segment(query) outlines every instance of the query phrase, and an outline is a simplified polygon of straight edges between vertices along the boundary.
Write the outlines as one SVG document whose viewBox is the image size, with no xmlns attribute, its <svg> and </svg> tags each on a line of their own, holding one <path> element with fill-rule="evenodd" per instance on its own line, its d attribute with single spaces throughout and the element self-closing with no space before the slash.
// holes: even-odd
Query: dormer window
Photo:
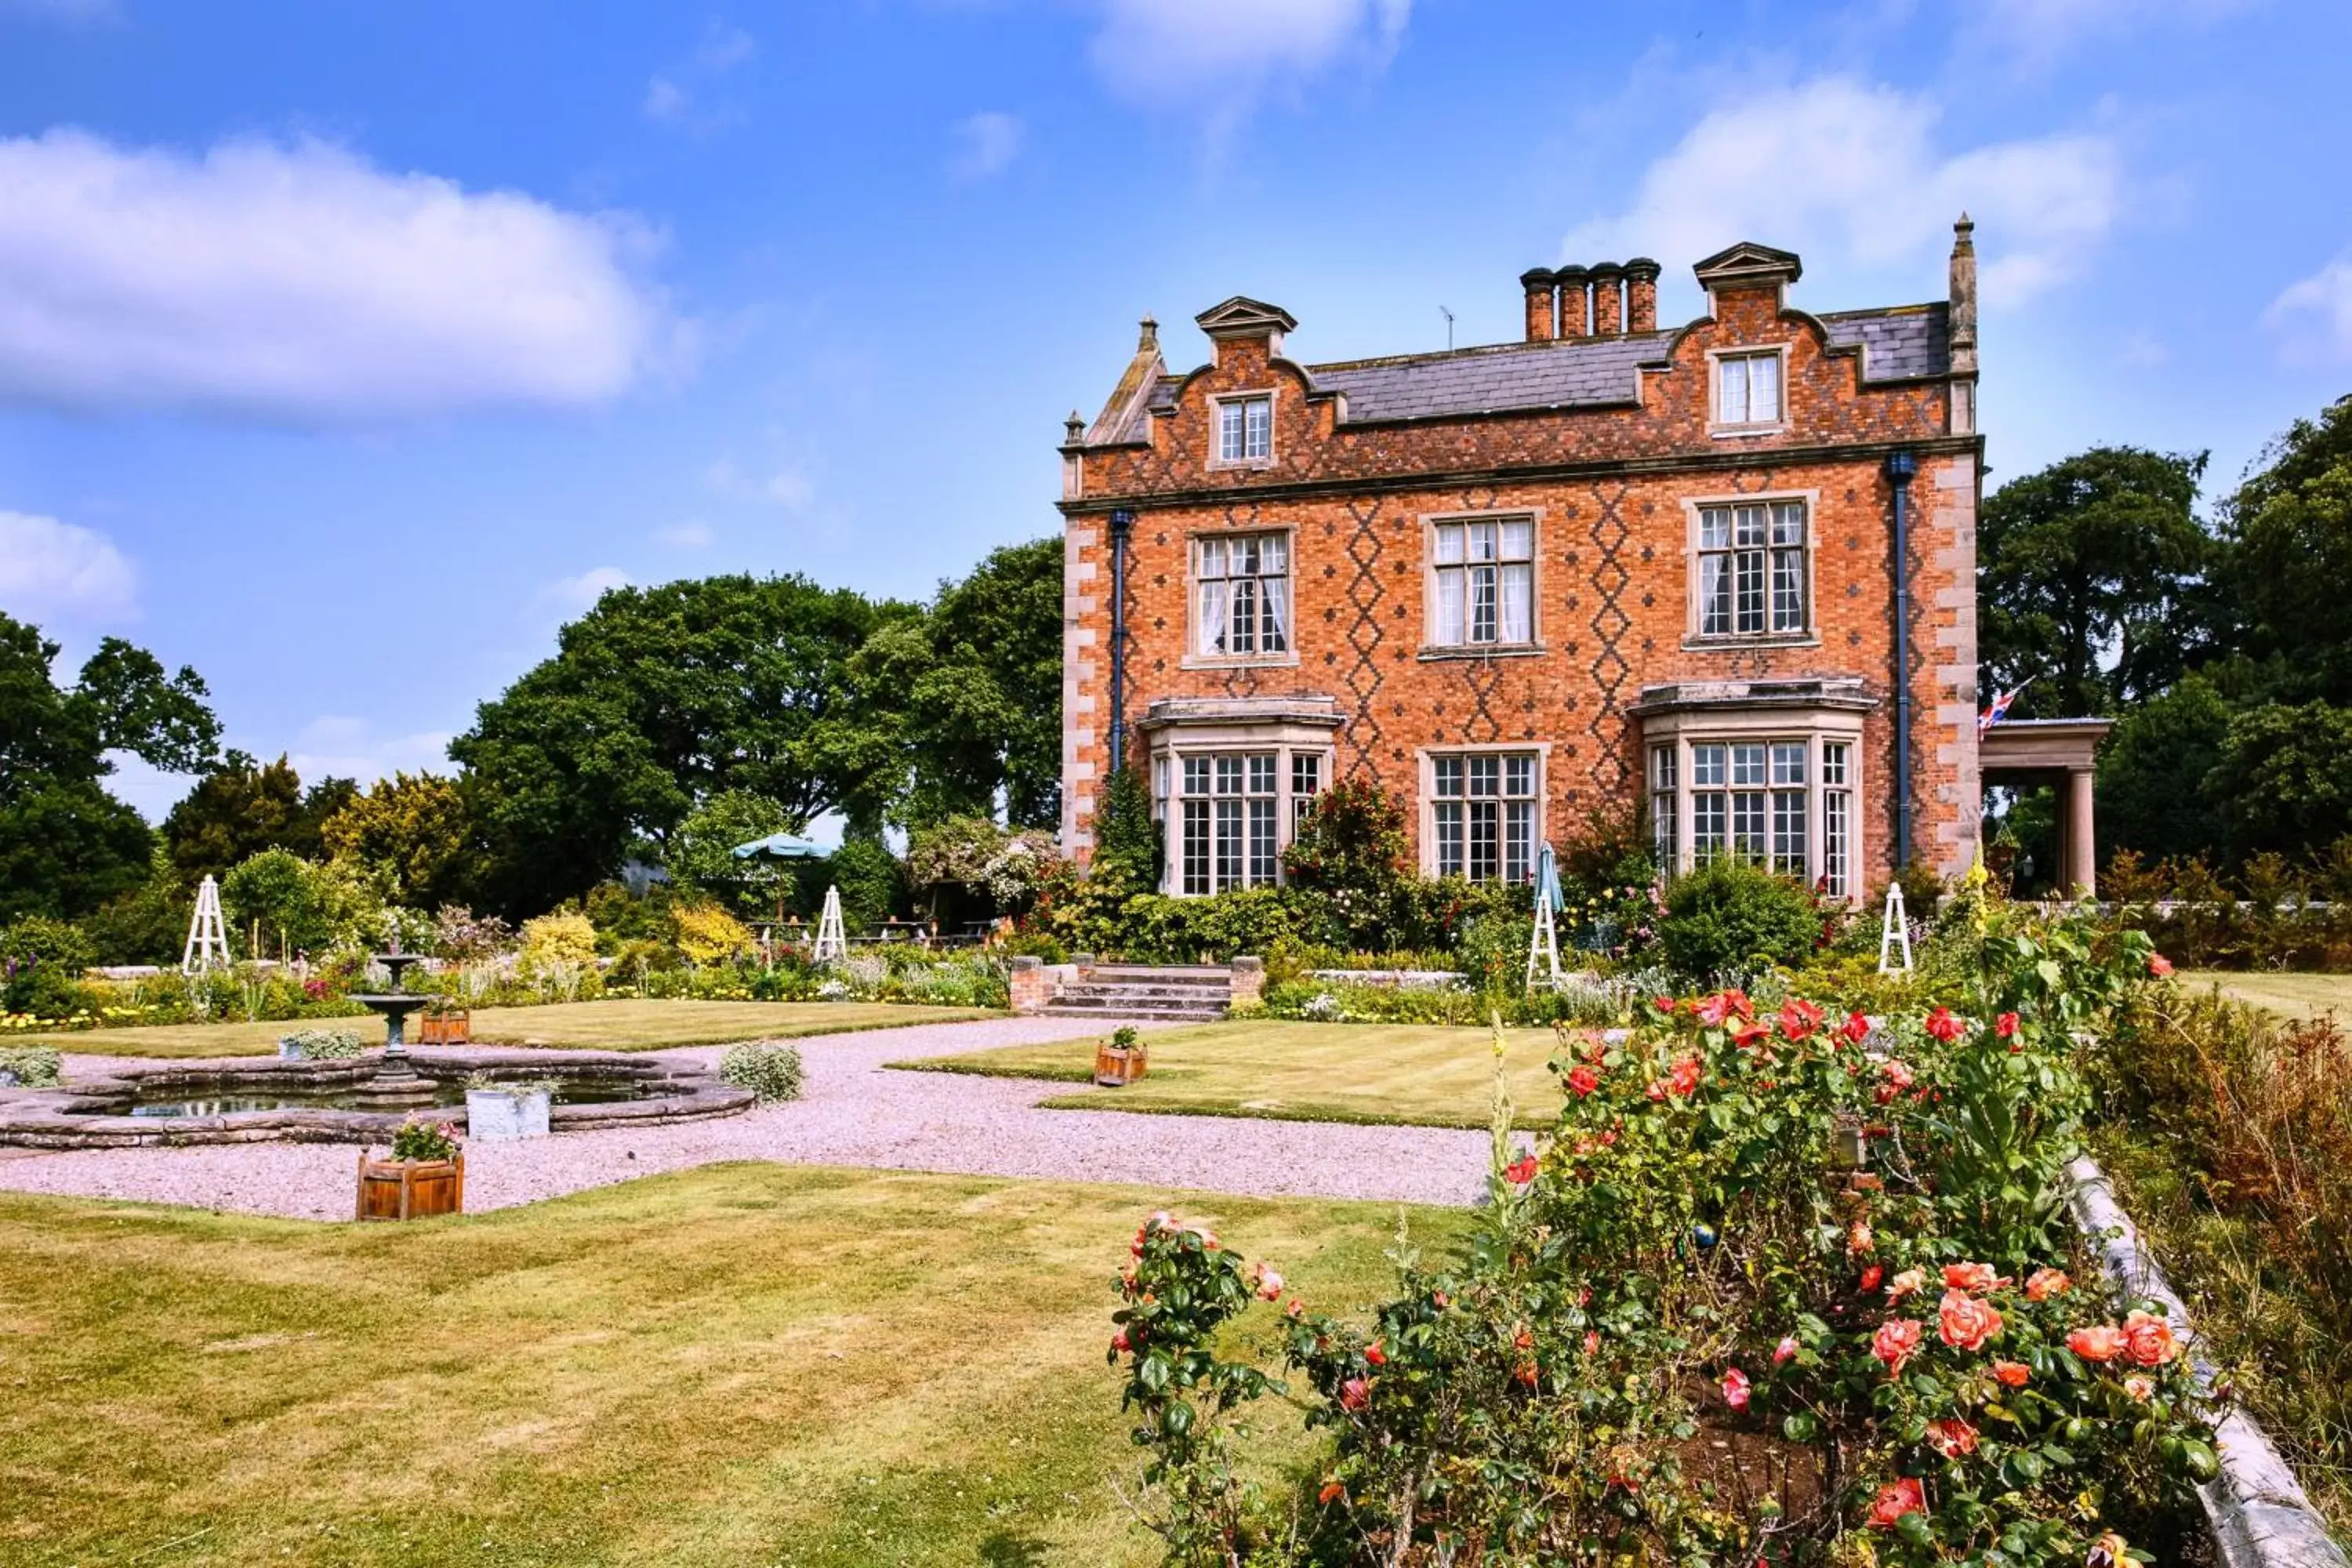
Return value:
<svg viewBox="0 0 2352 1568">
<path fill-rule="evenodd" d="M 1273 399 L 1269 394 L 1223 398 L 1216 402 L 1218 461 L 1222 464 L 1246 464 L 1271 460 Z"/>
<path fill-rule="evenodd" d="M 1749 353 L 1724 354 L 1717 357 L 1717 391 L 1715 425 L 1727 428 L 1779 426 L 1783 416 L 1782 357 L 1778 350 Z"/>
</svg>

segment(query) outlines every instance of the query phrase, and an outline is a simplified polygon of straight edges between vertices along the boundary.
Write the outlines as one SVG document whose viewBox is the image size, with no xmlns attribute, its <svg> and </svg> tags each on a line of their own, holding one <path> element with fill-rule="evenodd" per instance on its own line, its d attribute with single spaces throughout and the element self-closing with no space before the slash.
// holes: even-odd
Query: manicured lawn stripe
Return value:
<svg viewBox="0 0 2352 1568">
<path fill-rule="evenodd" d="M 1486 1028 L 1411 1025 L 1350 1025 L 1245 1019 L 1149 1034 L 1150 1070 L 1144 1079 L 1118 1089 L 1091 1090 L 1043 1102 L 1059 1108 L 1463 1127 L 1489 1126 L 1494 1068 L 1491 1032 Z M 1094 1039 L 1015 1047 L 892 1064 L 908 1068 L 1090 1083 Z M 1507 1030 L 1506 1078 L 1521 1126 L 1549 1126 L 1556 1118 L 1562 1094 L 1547 1064 L 1559 1047 L 1549 1029 Z"/>
<path fill-rule="evenodd" d="M 476 1010 L 471 1017 L 475 1044 L 631 1050 L 806 1037 L 999 1016 L 988 1010 L 880 1003 L 773 1003 L 681 1000 L 620 999 Z M 86 1054 L 180 1058 L 202 1058 L 274 1053 L 280 1037 L 307 1027 L 353 1028 L 369 1046 L 382 1041 L 381 1018 L 370 1016 L 345 1019 L 174 1025 L 0 1037 L 0 1044 L 41 1044 Z"/>
<path fill-rule="evenodd" d="M 2330 1011 L 2352 1022 L 2352 974 L 2213 971 L 2181 971 L 2179 977 L 2181 984 L 2218 986 L 2225 995 L 2293 1018 L 2307 1018 Z"/>
<path fill-rule="evenodd" d="M 736 1163 L 630 1183 L 519 1210 L 404 1226 L 331 1226 L 0 1194 L 0 1561 L 37 1568 L 88 1563 L 598 1565 L 1145 1563 L 1158 1557 L 1109 1489 L 1136 1468 L 1104 1356 L 1112 1273 L 1140 1214 L 1171 1200 L 1137 1189 Z M 1190 1196 L 1182 1207 L 1283 1268 L 1317 1306 L 1342 1310 L 1385 1295 L 1394 1206 Z M 1258 1464 L 1276 1468 L 1305 1441 L 1276 1401 Z M 1415 1236 L 1442 1246 L 1464 1217 L 1413 1210 Z M 1243 1331 L 1270 1337 L 1275 1314 L 1259 1308 Z"/>
</svg>

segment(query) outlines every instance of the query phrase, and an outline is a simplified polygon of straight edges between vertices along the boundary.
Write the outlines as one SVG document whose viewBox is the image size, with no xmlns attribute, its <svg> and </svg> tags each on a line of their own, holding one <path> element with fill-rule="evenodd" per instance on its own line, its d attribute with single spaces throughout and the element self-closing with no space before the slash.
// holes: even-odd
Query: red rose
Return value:
<svg viewBox="0 0 2352 1568">
<path fill-rule="evenodd" d="M 1670 1074 L 1669 1088 L 1674 1094 L 1686 1097 L 1695 1092 L 1701 1080 L 1702 1069 L 1697 1058 L 1685 1056 L 1675 1063 Z"/>
<path fill-rule="evenodd" d="M 2002 1317 L 1990 1304 L 1961 1290 L 1948 1290 L 1938 1308 L 1939 1336 L 1947 1345 L 1971 1352 L 1981 1350 L 1988 1340 L 2001 1331 Z"/>
<path fill-rule="evenodd" d="M 1978 1444 L 1978 1431 L 1966 1421 L 1957 1417 L 1947 1417 L 1929 1423 L 1925 1439 L 1938 1454 L 1947 1458 L 1964 1457 L 1974 1452 Z"/>
<path fill-rule="evenodd" d="M 2071 1289 L 2071 1278 L 2062 1270 L 2045 1268 L 2037 1270 L 2028 1279 L 2025 1286 L 2025 1293 L 2032 1301 L 2044 1302 L 2053 1296 L 2062 1294 Z"/>
<path fill-rule="evenodd" d="M 2163 978 L 2170 976 L 2173 973 L 2173 964 L 2161 954 L 2151 954 L 2147 962 L 2148 973 L 2154 978 Z"/>
<path fill-rule="evenodd" d="M 2020 1025 L 2019 1014 L 2012 1012 L 2004 1012 L 1996 1018 L 1995 1032 L 1997 1037 L 2007 1039 L 2015 1037 L 2019 1034 Z"/>
<path fill-rule="evenodd" d="M 1663 1013 L 1670 1014 L 1675 1011 L 1677 1004 L 1672 995 L 1658 995 L 1652 998 L 1652 1005 L 1657 1010 Z"/>
<path fill-rule="evenodd" d="M 1110 1349 L 1114 1354 L 1127 1352 L 1130 1348 L 1130 1342 L 1128 1331 L 1123 1328 L 1115 1333 L 1110 1342 Z"/>
<path fill-rule="evenodd" d="M 1737 1367 L 1727 1372 L 1721 1382 L 1721 1390 L 1727 1405 L 1734 1410 L 1745 1409 L 1749 1403 L 1751 1389 L 1750 1380 Z"/>
<path fill-rule="evenodd" d="M 1597 1330 L 1588 1330 L 1585 1334 L 1583 1343 L 1584 1352 L 1589 1355 L 1598 1352 L 1601 1343 L 1601 1336 Z"/>
<path fill-rule="evenodd" d="M 1374 1366 L 1385 1365 L 1387 1358 L 1380 1340 L 1375 1340 L 1366 1346 L 1364 1355 L 1367 1363 Z"/>
<path fill-rule="evenodd" d="M 1596 1091 L 1601 1082 L 1599 1075 L 1591 1067 L 1580 1066 L 1571 1071 L 1567 1078 L 1568 1086 L 1580 1098 L 1588 1096 Z"/>
<path fill-rule="evenodd" d="M 1515 1185 L 1523 1185 L 1532 1181 L 1538 1171 L 1538 1162 L 1533 1154 L 1528 1154 L 1507 1166 L 1503 1173 L 1507 1181 Z"/>
<path fill-rule="evenodd" d="M 1867 1037 L 1872 1027 L 1866 1015 L 1858 1010 L 1852 1012 L 1839 1032 L 1842 1037 L 1850 1042 L 1859 1044 Z"/>
<path fill-rule="evenodd" d="M 1925 1027 L 1928 1034 L 1938 1040 L 1948 1044 L 1965 1032 L 1966 1026 L 1945 1007 L 1937 1006 L 1926 1021 Z"/>
<path fill-rule="evenodd" d="M 1880 1489 L 1874 1501 L 1869 1521 L 1874 1528 L 1893 1529 L 1903 1515 L 1925 1510 L 1924 1491 L 1920 1481 L 1914 1478 L 1903 1478 Z"/>
<path fill-rule="evenodd" d="M 1884 1276 L 1883 1267 L 1873 1263 L 1864 1269 L 1860 1278 L 1859 1288 L 1862 1292 L 1868 1293 L 1877 1289 Z"/>
<path fill-rule="evenodd" d="M 1890 1375 L 1899 1374 L 1904 1365 L 1919 1348 L 1923 1335 L 1921 1325 L 1915 1321 L 1899 1319 L 1889 1319 L 1882 1323 L 1872 1338 L 1871 1353 L 1888 1367 Z"/>
<path fill-rule="evenodd" d="M 1346 1493 L 1344 1485 L 1335 1479 L 1326 1481 L 1318 1492 L 1318 1503 L 1327 1506 L 1335 1500 L 1344 1500 Z"/>
<path fill-rule="evenodd" d="M 1801 1041 L 1807 1038 L 1821 1026 L 1824 1016 L 1822 1009 L 1811 1003 L 1793 997 L 1785 1001 L 1779 1015 L 1779 1024 L 1783 1036 L 1790 1041 Z"/>
<path fill-rule="evenodd" d="M 1946 1265 L 1942 1271 L 1943 1282 L 1950 1289 L 1984 1294 L 2010 1282 L 1997 1275 L 1991 1266 L 1980 1263 L 1958 1263 Z"/>
<path fill-rule="evenodd" d="M 1343 1409 L 1352 1411 L 1361 1410 L 1368 1402 L 1370 1384 L 1366 1380 L 1360 1378 L 1351 1378 L 1343 1383 L 1340 1388 L 1339 1400 Z"/>
</svg>

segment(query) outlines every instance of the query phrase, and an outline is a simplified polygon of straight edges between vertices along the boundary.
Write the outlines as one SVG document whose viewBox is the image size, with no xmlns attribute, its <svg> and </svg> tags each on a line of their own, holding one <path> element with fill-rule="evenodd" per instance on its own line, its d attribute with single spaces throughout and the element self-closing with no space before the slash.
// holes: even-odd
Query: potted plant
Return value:
<svg viewBox="0 0 2352 1568">
<path fill-rule="evenodd" d="M 502 1141 L 547 1136 L 554 1084 L 541 1080 L 499 1081 L 486 1074 L 476 1074 L 467 1079 L 467 1137 L 481 1141 Z"/>
<path fill-rule="evenodd" d="M 446 1121 L 433 1122 L 412 1114 L 395 1132 L 389 1159 L 379 1159 L 363 1147 L 359 1161 L 356 1216 L 361 1220 L 398 1220 L 461 1212 L 464 1158 L 456 1126 Z"/>
<path fill-rule="evenodd" d="M 1097 1084 L 1113 1087 L 1121 1087 L 1145 1076 L 1148 1069 L 1147 1049 L 1133 1026 L 1122 1026 L 1097 1047 L 1095 1068 L 1095 1080 Z"/>
<path fill-rule="evenodd" d="M 470 1010 L 449 998 L 437 999 L 427 1006 L 421 1017 L 419 1043 L 425 1045 L 460 1046 L 470 1044 Z"/>
</svg>

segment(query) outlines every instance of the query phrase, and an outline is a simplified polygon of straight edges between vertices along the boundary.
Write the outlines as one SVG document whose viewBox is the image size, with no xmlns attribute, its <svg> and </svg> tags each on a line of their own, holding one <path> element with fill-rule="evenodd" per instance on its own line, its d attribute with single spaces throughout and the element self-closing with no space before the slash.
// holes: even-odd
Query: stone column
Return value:
<svg viewBox="0 0 2352 1568">
<path fill-rule="evenodd" d="M 2069 769 L 2065 792 L 2065 891 L 2081 898 L 2095 895 L 2096 870 L 2094 796 L 2095 773 L 2090 768 Z"/>
</svg>

